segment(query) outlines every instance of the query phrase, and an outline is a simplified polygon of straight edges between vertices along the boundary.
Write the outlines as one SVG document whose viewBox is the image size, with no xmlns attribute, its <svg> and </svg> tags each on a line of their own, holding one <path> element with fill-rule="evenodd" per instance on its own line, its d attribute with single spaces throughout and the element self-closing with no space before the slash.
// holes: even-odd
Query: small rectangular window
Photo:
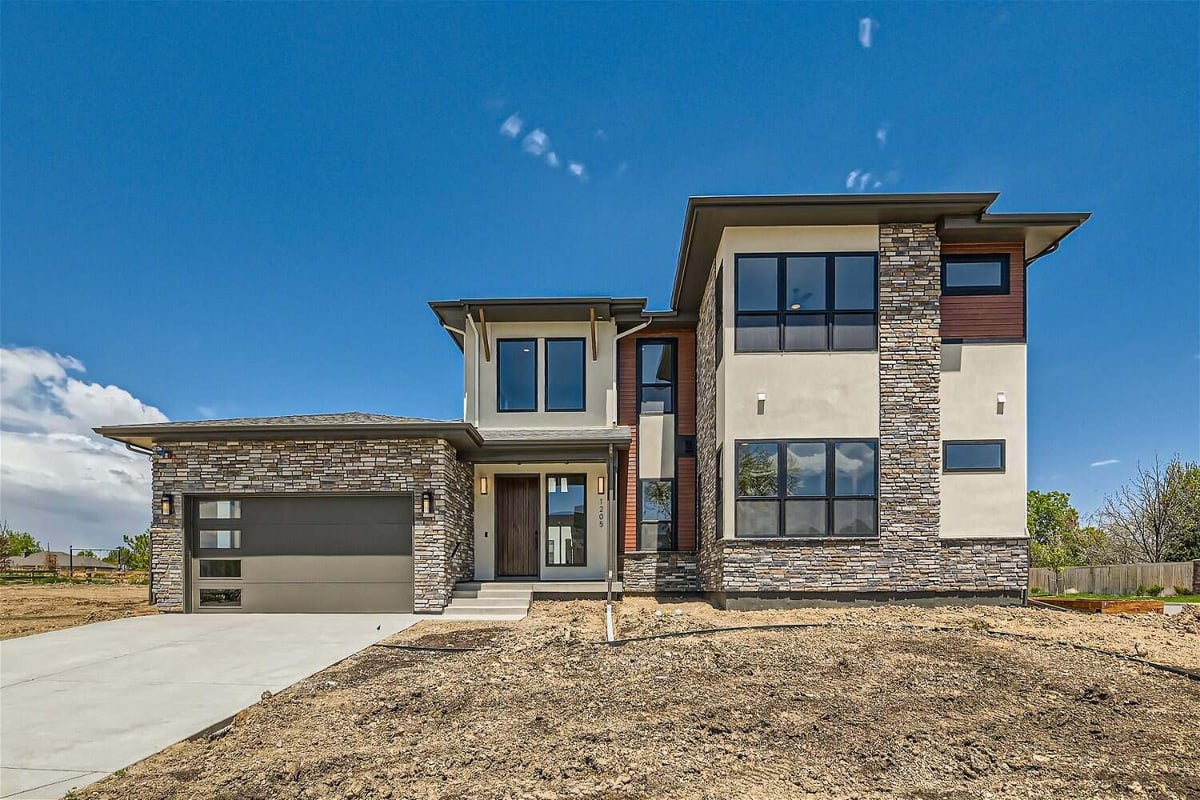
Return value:
<svg viewBox="0 0 1200 800">
<path fill-rule="evenodd" d="M 504 412 L 529 412 L 537 410 L 537 339 L 508 339 L 497 341 L 497 374 L 498 410 Z"/>
<path fill-rule="evenodd" d="M 204 578 L 241 578 L 241 561 L 234 559 L 202 559 L 199 563 L 199 577 Z"/>
<path fill-rule="evenodd" d="M 989 255 L 948 255 L 943 257 L 942 266 L 942 294 L 951 296 L 956 295 L 973 295 L 1008 294 L 1010 290 L 1010 260 L 1007 254 L 993 254 Z"/>
<path fill-rule="evenodd" d="M 545 339 L 546 357 L 545 401 L 544 405 L 545 411 L 585 411 L 586 364 L 585 351 L 585 341 L 582 337 L 568 339 Z"/>
<path fill-rule="evenodd" d="M 199 606 L 204 607 L 241 607 L 242 589 L 216 588 L 200 588 L 199 593 Z"/>
<path fill-rule="evenodd" d="M 943 443 L 943 472 L 1003 472 L 1005 468 L 1005 442 L 1001 440 L 981 440 L 979 441 L 947 441 Z"/>
<path fill-rule="evenodd" d="M 240 549 L 241 530 L 200 530 L 199 535 L 199 548 L 204 549 Z"/>
<path fill-rule="evenodd" d="M 675 550 L 674 501 L 674 480 L 644 479 L 639 482 L 639 523 L 638 550 L 642 551 Z"/>
<path fill-rule="evenodd" d="M 671 414 L 675 412 L 675 345 L 673 341 L 647 339 L 638 342 L 639 406 L 639 414 Z"/>
<path fill-rule="evenodd" d="M 200 519 L 237 519 L 241 517 L 241 507 L 240 500 L 215 500 L 213 501 L 200 501 L 198 505 L 198 514 Z"/>
</svg>

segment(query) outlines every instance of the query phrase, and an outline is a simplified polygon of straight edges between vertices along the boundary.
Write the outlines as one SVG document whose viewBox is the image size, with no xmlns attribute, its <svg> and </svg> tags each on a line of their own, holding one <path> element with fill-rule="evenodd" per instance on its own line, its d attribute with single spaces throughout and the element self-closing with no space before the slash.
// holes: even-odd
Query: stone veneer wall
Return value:
<svg viewBox="0 0 1200 800">
<path fill-rule="evenodd" d="M 622 577 L 622 589 L 624 593 L 637 594 L 664 593 L 692 593 L 697 591 L 698 583 L 696 554 L 691 552 L 625 553 Z"/>
<path fill-rule="evenodd" d="M 700 305 L 696 335 L 696 429 L 697 471 L 699 502 L 699 518 L 697 528 L 697 565 L 699 588 L 706 592 L 717 592 L 723 590 L 722 571 L 723 543 L 716 539 L 717 417 L 717 378 L 715 344 L 716 330 L 717 268 L 710 271 Z"/>
<path fill-rule="evenodd" d="M 167 445 L 171 458 L 153 457 L 153 519 L 151 527 L 152 573 L 155 603 L 164 611 L 184 610 L 184 495 L 199 493 L 250 495 L 257 493 L 321 493 L 412 492 L 414 503 L 413 541 L 415 610 L 436 612 L 447 604 L 454 582 L 473 576 L 473 475 L 471 465 L 459 461 L 453 447 L 441 439 L 314 441 L 307 440 L 225 441 L 178 442 Z M 419 494 L 428 489 L 435 493 L 434 514 L 422 514 Z M 168 518 L 162 515 L 159 500 L 164 492 L 175 495 L 174 513 Z"/>
<path fill-rule="evenodd" d="M 713 342 L 715 315 L 715 270 L 701 304 L 698 335 L 698 453 L 702 470 L 700 579 L 703 590 L 717 594 L 835 592 L 1019 592 L 1026 587 L 1029 547 L 1026 540 L 940 540 L 940 246 L 934 224 L 892 224 L 880 226 L 879 254 L 880 458 L 879 468 L 880 532 L 878 540 L 715 540 L 716 375 Z"/>
</svg>

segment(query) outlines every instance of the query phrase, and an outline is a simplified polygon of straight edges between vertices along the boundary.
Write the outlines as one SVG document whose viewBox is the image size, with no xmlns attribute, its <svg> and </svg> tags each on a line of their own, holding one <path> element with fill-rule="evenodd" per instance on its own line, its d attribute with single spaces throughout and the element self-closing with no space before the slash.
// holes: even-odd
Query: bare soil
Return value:
<svg viewBox="0 0 1200 800">
<path fill-rule="evenodd" d="M 639 636 L 702 628 L 803 622 L 820 627 L 725 632 L 604 645 L 603 604 L 592 602 L 538 603 L 521 623 L 423 623 L 370 648 L 242 712 L 228 731 L 215 739 L 181 743 L 76 794 L 88 798 L 828 798 L 1200 798 L 1200 683 L 1129 662 L 1072 648 L 1071 642 L 1200 667 L 1200 615 L 1107 617 L 1028 609 L 820 609 L 781 612 L 725 613 L 699 603 L 667 604 L 630 599 L 618 611 L 619 636 Z M 999 630 L 1036 637 L 1034 641 L 996 635 Z M 477 650 L 412 650 L 393 645 Z"/>
<path fill-rule="evenodd" d="M 0 586 L 0 639 L 7 639 L 97 622 L 132 616 L 157 613 L 155 608 L 147 603 L 147 587 L 138 585 L 72 584 L 60 584 L 6 585 Z"/>
</svg>

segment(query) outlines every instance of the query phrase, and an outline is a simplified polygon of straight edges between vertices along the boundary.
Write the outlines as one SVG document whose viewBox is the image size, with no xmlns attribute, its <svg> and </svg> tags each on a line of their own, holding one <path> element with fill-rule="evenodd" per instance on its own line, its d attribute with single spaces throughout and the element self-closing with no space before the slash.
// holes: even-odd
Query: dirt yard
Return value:
<svg viewBox="0 0 1200 800">
<path fill-rule="evenodd" d="M 118 618 L 156 613 L 155 608 L 147 604 L 147 587 L 143 585 L 64 584 L 0 585 L 0 639 L 7 639 Z"/>
<path fill-rule="evenodd" d="M 626 601 L 619 613 L 619 636 L 635 636 L 695 628 L 789 622 L 829 623 L 830 627 L 722 633 L 605 645 L 601 603 L 539 603 L 520 624 L 424 622 L 384 644 L 476 649 L 464 652 L 372 647 L 243 712 L 222 737 L 179 744 L 75 795 L 90 798 L 796 798 L 1200 798 L 1200 683 L 1114 658 L 1080 651 L 1059 642 L 1073 642 L 1200 667 L 1200 611 L 1174 617 L 1102 617 L 1029 609 L 847 609 L 741 613 L 720 612 L 697 603 L 666 605 Z M 1045 643 L 1000 637 L 997 630 L 1043 638 Z"/>
</svg>

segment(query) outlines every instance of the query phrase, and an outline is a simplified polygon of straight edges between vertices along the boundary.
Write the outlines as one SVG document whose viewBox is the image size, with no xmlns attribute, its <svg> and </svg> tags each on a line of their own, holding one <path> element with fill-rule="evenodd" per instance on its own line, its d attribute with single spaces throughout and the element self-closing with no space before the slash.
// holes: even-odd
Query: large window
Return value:
<svg viewBox="0 0 1200 800">
<path fill-rule="evenodd" d="M 643 479 L 639 481 L 638 518 L 638 551 L 676 550 L 675 509 L 674 479 Z"/>
<path fill-rule="evenodd" d="M 585 411 L 585 340 L 581 338 L 555 339 L 545 339 L 546 356 L 546 371 L 544 407 L 546 411 Z"/>
<path fill-rule="evenodd" d="M 537 339 L 503 339 L 497 341 L 497 366 L 498 410 L 504 412 L 537 411 Z"/>
<path fill-rule="evenodd" d="M 718 269 L 715 281 L 715 340 L 714 344 L 715 358 L 715 364 L 719 365 L 722 361 L 724 336 L 723 325 L 724 290 L 723 275 L 723 262 Z"/>
<path fill-rule="evenodd" d="M 944 441 L 943 446 L 943 472 L 1005 472 L 1005 442 L 1001 440 L 974 440 L 972 441 Z"/>
<path fill-rule="evenodd" d="M 670 414 L 675 412 L 675 385 L 676 381 L 675 348 L 674 340 L 645 339 L 638 342 L 637 366 L 639 378 L 638 397 L 640 414 Z"/>
<path fill-rule="evenodd" d="M 987 255 L 948 255 L 943 257 L 942 266 L 942 294 L 947 295 L 975 295 L 1006 294 L 1010 293 L 1010 260 L 1008 254 L 989 254 Z"/>
<path fill-rule="evenodd" d="M 736 503 L 735 510 L 735 536 L 744 538 L 765 537 L 874 537 L 878 535 L 877 511 L 878 481 L 876 441 L 818 440 L 799 441 L 737 442 L 735 448 Z"/>
<path fill-rule="evenodd" d="M 547 535 L 546 566 L 585 566 L 587 549 L 586 479 L 586 475 L 548 475 L 547 480 Z"/>
<path fill-rule="evenodd" d="M 716 476 L 715 487 L 716 491 L 715 500 L 715 534 L 717 539 L 723 538 L 724 529 L 723 522 L 724 466 L 723 468 L 723 449 L 719 446 L 716 452 Z"/>
<path fill-rule="evenodd" d="M 735 264 L 735 352 L 753 352 L 852 350 L 875 350 L 877 345 L 877 256 L 873 254 L 810 254 L 806 255 L 738 255 Z"/>
</svg>

